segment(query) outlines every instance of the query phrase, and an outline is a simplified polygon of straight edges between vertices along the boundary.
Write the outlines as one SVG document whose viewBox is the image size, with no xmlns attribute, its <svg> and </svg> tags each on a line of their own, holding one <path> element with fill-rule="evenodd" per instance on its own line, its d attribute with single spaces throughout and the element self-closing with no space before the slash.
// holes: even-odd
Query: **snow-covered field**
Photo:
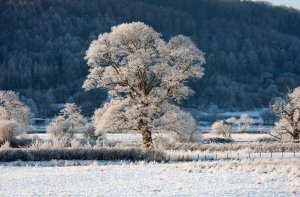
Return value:
<svg viewBox="0 0 300 197">
<path fill-rule="evenodd" d="M 300 178 L 299 170 L 300 166 L 300 159 L 289 159 L 287 160 L 234 161 L 175 163 L 167 163 L 163 164 L 138 162 L 140 163 L 116 162 L 71 161 L 28 162 L 0 163 L 0 196 L 299 196 Z"/>
<path fill-rule="evenodd" d="M 237 134 L 231 134 L 231 137 L 234 141 L 239 142 L 255 142 L 259 140 L 259 139 L 266 138 L 273 138 L 270 135 L 266 134 L 254 134 L 256 133 L 250 134 L 244 133 L 241 133 Z M 204 138 L 217 137 L 209 133 L 205 133 L 207 134 L 203 134 L 203 138 L 206 139 Z"/>
<path fill-rule="evenodd" d="M 269 133 L 273 128 L 274 130 L 274 126 L 263 126 L 255 125 L 251 125 L 250 129 L 247 131 L 254 133 Z M 199 125 L 198 128 L 204 133 L 208 133 L 212 131 L 212 129 L 211 125 Z M 239 128 L 240 127 L 234 126 L 230 128 L 233 130 L 231 131 L 235 132 L 239 132 Z"/>
<path fill-rule="evenodd" d="M 141 135 L 139 134 L 105 134 L 105 139 L 109 141 L 121 141 L 140 142 L 141 140 Z M 256 133 L 250 134 L 242 133 L 240 134 L 232 134 L 232 139 L 238 142 L 252 142 L 257 141 L 262 138 L 270 138 L 271 136 L 267 134 L 254 134 Z M 28 134 L 27 137 L 32 139 L 33 138 L 37 137 L 43 139 L 43 140 L 47 140 L 51 139 L 51 136 L 48 134 L 42 133 L 44 134 Z M 215 137 L 217 137 L 212 135 L 209 133 L 205 133 L 207 134 L 203 134 L 203 138 Z M 79 138 L 81 138 L 80 134 L 75 135 Z M 155 133 L 154 135 L 154 139 L 156 137 Z"/>
</svg>

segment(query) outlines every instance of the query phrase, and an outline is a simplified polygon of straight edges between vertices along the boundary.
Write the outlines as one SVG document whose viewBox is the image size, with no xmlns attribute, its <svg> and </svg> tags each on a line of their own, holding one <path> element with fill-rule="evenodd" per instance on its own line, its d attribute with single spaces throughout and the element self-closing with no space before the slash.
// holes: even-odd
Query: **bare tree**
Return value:
<svg viewBox="0 0 300 197">
<path fill-rule="evenodd" d="M 224 123 L 224 121 L 217 121 L 213 123 L 212 126 L 212 132 L 210 133 L 217 135 L 221 135 L 225 137 L 231 137 L 231 130 L 229 126 Z"/>
<path fill-rule="evenodd" d="M 300 87 L 298 87 L 292 91 L 290 90 L 288 94 L 286 95 L 285 99 L 280 98 L 276 98 L 274 102 L 270 107 L 274 114 L 275 114 L 281 119 L 274 125 L 276 125 L 275 132 L 276 137 L 280 139 L 283 139 L 285 135 L 287 135 L 291 137 L 294 141 L 299 142 L 300 136 Z"/>
<path fill-rule="evenodd" d="M 238 125 L 238 119 L 235 117 L 231 117 L 225 120 L 225 121 L 228 125 L 229 123 L 230 129 L 231 130 L 233 130 L 233 126 L 236 125 Z"/>
<path fill-rule="evenodd" d="M 27 131 L 28 128 L 30 128 L 31 121 L 32 115 L 30 108 L 23 104 L 19 99 L 19 95 L 12 91 L 0 91 L 0 141 L 11 141 L 13 137 L 17 135 Z"/>
<path fill-rule="evenodd" d="M 50 124 L 46 127 L 46 132 L 50 134 L 54 137 L 58 139 L 63 139 L 70 140 L 73 136 L 73 134 L 78 133 L 80 133 L 86 136 L 88 136 L 91 130 L 90 124 L 88 122 L 86 118 L 82 115 L 81 116 L 81 111 L 79 107 L 75 106 L 77 105 L 72 103 L 67 103 L 65 107 L 61 110 L 59 115 L 53 118 Z"/>
<path fill-rule="evenodd" d="M 242 114 L 238 120 L 238 122 L 239 130 L 243 132 L 248 131 L 250 131 L 251 126 L 254 122 L 253 118 L 246 114 Z"/>
<path fill-rule="evenodd" d="M 127 112 L 123 114 L 131 116 L 128 120 L 127 124 L 132 125 L 137 128 L 142 135 L 143 143 L 146 148 L 152 147 L 152 132 L 155 122 L 165 115 L 163 108 L 167 108 L 170 103 L 178 102 L 193 93 L 191 89 L 185 85 L 187 80 L 192 77 L 201 78 L 204 70 L 201 66 L 205 63 L 204 55 L 189 38 L 182 36 L 176 36 L 172 38 L 167 42 L 162 39 L 160 34 L 156 32 L 150 27 L 140 22 L 133 22 L 135 23 L 123 24 L 113 27 L 110 33 L 100 34 L 97 40 L 92 42 L 86 54 L 87 63 L 90 68 L 90 72 L 83 86 L 85 89 L 102 88 L 108 88 L 111 99 L 118 99 L 126 103 L 125 107 Z"/>
</svg>

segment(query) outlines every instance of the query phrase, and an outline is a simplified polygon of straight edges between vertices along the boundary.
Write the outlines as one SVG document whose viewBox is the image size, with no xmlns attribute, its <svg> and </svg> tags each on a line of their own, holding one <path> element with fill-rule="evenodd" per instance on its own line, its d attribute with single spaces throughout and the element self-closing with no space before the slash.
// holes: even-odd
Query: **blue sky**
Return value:
<svg viewBox="0 0 300 197">
<path fill-rule="evenodd" d="M 283 5 L 296 8 L 300 10 L 300 0 L 263 0 L 266 1 L 273 3 L 275 5 Z M 255 0 L 258 1 L 262 1 L 260 0 Z"/>
</svg>

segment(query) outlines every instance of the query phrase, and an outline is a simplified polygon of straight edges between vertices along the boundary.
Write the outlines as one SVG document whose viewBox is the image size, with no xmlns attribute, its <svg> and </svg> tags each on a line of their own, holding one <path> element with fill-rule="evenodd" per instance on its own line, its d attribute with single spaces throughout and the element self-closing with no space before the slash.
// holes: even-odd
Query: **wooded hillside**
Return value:
<svg viewBox="0 0 300 197">
<path fill-rule="evenodd" d="M 82 106 L 85 112 L 89 114 L 107 98 L 104 90 L 85 92 L 81 87 L 88 72 L 88 68 L 84 59 L 85 53 L 91 41 L 95 39 L 100 33 L 109 31 L 110 27 L 125 22 L 142 21 L 151 26 L 157 31 L 162 33 L 166 39 L 177 34 L 183 34 L 191 37 L 198 47 L 206 53 L 205 76 L 199 80 L 193 80 L 189 82 L 195 92 L 194 96 L 182 104 L 188 107 L 206 107 L 214 104 L 223 109 L 242 109 L 268 106 L 270 99 L 287 92 L 288 88 L 294 88 L 300 84 L 300 11 L 291 9 L 250 2 L 241 2 L 237 0 L 125 0 L 120 1 L 116 0 L 1 0 L 0 5 L 0 89 L 6 89 L 17 90 L 24 96 L 23 100 L 37 113 L 41 115 L 48 115 L 52 113 L 50 105 L 56 103 L 75 102 Z"/>
</svg>

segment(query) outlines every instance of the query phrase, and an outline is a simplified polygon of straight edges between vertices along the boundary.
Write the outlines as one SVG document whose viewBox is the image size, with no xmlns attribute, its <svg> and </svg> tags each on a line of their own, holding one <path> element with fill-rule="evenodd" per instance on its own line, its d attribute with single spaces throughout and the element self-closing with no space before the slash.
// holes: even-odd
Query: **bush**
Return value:
<svg viewBox="0 0 300 197">
<path fill-rule="evenodd" d="M 258 141 L 259 142 L 272 143 L 277 142 L 280 140 L 273 138 L 275 137 L 261 137 L 263 138 L 259 138 Z"/>
<path fill-rule="evenodd" d="M 217 135 L 221 135 L 225 137 L 230 137 L 231 135 L 231 131 L 228 125 L 225 124 L 224 121 L 217 121 L 213 123 L 212 126 L 212 134 Z"/>
<path fill-rule="evenodd" d="M 19 123 L 13 120 L 2 120 L 4 121 L 0 121 L 0 142 L 11 141 L 12 141 L 13 137 L 17 136 L 17 135 L 21 134 L 22 129 Z"/>
<path fill-rule="evenodd" d="M 61 160 L 125 160 L 136 161 L 140 160 L 153 161 L 161 161 L 165 160 L 165 155 L 163 152 L 152 150 L 146 150 L 135 148 L 122 149 L 114 148 L 113 149 L 107 148 L 73 148 L 43 149 L 22 148 L 20 149 L 0 149 L 0 161 L 3 162 L 18 161 L 16 160 L 27 161 L 38 161 Z"/>
<path fill-rule="evenodd" d="M 50 124 L 46 127 L 46 132 L 52 135 L 52 137 L 56 138 L 60 140 L 64 140 L 71 141 L 75 133 L 79 133 L 83 134 L 84 137 L 89 138 L 93 136 L 94 130 L 92 124 L 88 123 L 87 119 L 82 115 L 79 113 L 81 113 L 81 109 L 74 104 L 72 103 L 67 103 L 64 108 L 60 111 L 60 115 L 53 118 Z"/>
<path fill-rule="evenodd" d="M 231 143 L 236 142 L 232 139 L 230 138 L 226 138 L 217 137 L 213 138 L 208 138 L 203 141 L 206 143 L 210 143 L 208 144 L 213 143 Z"/>
<path fill-rule="evenodd" d="M 200 144 L 184 143 L 180 143 L 182 144 L 177 144 L 172 147 L 172 150 L 189 151 L 202 151 L 215 152 L 234 151 L 238 151 L 257 152 L 255 153 L 262 152 L 299 152 L 300 148 L 299 144 L 295 143 L 249 143 L 251 144 L 245 143 L 215 144 Z"/>
</svg>

